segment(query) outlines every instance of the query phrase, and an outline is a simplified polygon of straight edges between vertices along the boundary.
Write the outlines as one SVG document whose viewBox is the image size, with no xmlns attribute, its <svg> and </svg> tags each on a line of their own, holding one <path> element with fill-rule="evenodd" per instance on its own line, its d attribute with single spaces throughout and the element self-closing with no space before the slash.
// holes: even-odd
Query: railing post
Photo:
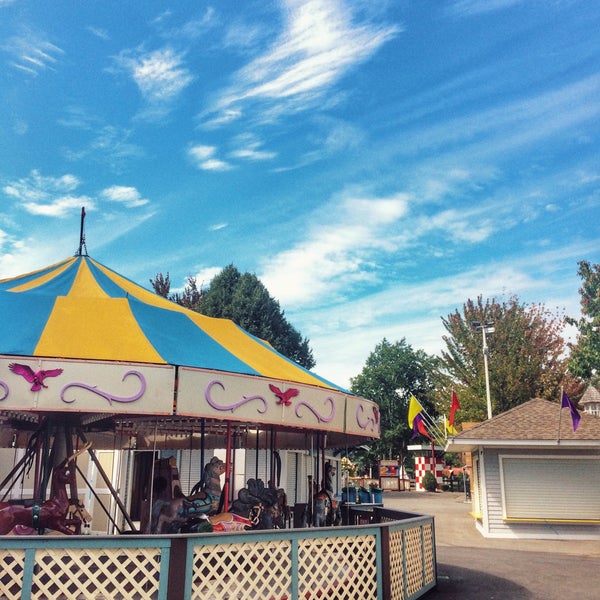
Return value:
<svg viewBox="0 0 600 600">
<path fill-rule="evenodd" d="M 391 571 L 389 567 L 390 565 L 390 526 L 379 528 L 380 534 L 381 545 L 382 577 L 382 598 L 387 599 L 391 599 Z"/>
<path fill-rule="evenodd" d="M 186 587 L 184 583 L 187 581 L 186 572 L 187 566 L 187 554 L 188 544 L 186 538 L 179 538 L 174 535 L 171 540 L 167 589 L 167 600 L 185 600 L 186 596 Z"/>
</svg>

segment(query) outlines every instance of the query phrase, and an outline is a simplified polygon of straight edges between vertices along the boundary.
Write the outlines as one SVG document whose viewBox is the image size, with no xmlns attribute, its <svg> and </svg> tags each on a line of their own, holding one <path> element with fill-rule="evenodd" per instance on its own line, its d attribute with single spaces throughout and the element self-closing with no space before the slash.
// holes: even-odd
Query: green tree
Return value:
<svg viewBox="0 0 600 600">
<path fill-rule="evenodd" d="M 569 371 L 575 376 L 580 378 L 588 383 L 597 384 L 600 373 L 600 264 L 592 264 L 587 261 L 580 261 L 579 265 L 578 274 L 583 281 L 582 286 L 579 290 L 582 316 L 579 320 L 568 318 L 569 323 L 576 326 L 578 330 L 576 344 L 570 344 L 571 352 L 569 363 Z"/>
<path fill-rule="evenodd" d="M 176 303 L 192 310 L 199 311 L 202 298 L 205 292 L 203 289 L 198 289 L 196 278 L 191 275 L 187 277 L 186 284 L 182 293 L 177 293 L 171 294 L 170 289 L 171 285 L 169 272 L 165 277 L 162 273 L 158 273 L 155 278 L 149 280 L 154 289 L 157 294 L 166 298 Z"/>
<path fill-rule="evenodd" d="M 233 264 L 226 267 L 213 278 L 208 289 L 203 293 L 199 307 L 200 312 L 208 316 L 226 318 L 230 319 L 247 331 L 257 337 L 267 341 L 278 351 L 307 369 L 313 368 L 316 364 L 307 338 L 303 338 L 299 332 L 289 323 L 277 300 L 271 297 L 267 289 L 254 274 L 247 273 L 241 274 Z"/>
<path fill-rule="evenodd" d="M 393 458 L 404 452 L 412 436 L 407 420 L 410 395 L 414 395 L 432 417 L 434 412 L 431 400 L 433 393 L 433 383 L 432 376 L 435 371 L 437 359 L 428 355 L 423 350 L 415 350 L 403 339 L 392 344 L 385 337 L 368 357 L 361 373 L 351 380 L 351 391 L 376 402 L 380 408 L 381 438 L 374 448 L 372 454 L 381 458 Z"/>
<path fill-rule="evenodd" d="M 487 418 L 487 409 L 482 336 L 481 330 L 474 327 L 472 322 L 493 323 L 494 332 L 486 335 L 492 414 L 496 415 L 535 397 L 557 400 L 560 392 L 560 386 L 564 382 L 566 361 L 564 357 L 566 346 L 562 333 L 565 323 L 564 317 L 552 313 L 539 304 L 521 304 L 515 295 L 507 301 L 500 303 L 493 299 L 484 301 L 480 295 L 475 303 L 469 299 L 463 306 L 462 314 L 457 310 L 442 320 L 448 335 L 442 336 L 447 348 L 442 352 L 441 377 L 446 383 L 442 385 L 445 401 L 449 405 L 451 387 L 455 387 L 460 399 L 461 409 L 456 421 L 474 420 L 479 421 Z"/>
</svg>

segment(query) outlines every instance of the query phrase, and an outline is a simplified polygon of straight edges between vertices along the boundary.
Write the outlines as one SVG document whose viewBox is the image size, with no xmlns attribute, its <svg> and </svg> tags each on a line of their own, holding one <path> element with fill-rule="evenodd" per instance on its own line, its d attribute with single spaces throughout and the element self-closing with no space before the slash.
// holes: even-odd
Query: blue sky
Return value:
<svg viewBox="0 0 600 600">
<path fill-rule="evenodd" d="M 280 302 L 289 320 L 311 341 L 319 374 L 342 385 L 359 373 L 368 355 L 384 336 L 436 354 L 443 347 L 441 319 L 472 297 L 506 299 L 510 296 L 579 314 L 577 261 L 600 262 L 600 6 L 596 1 L 434 0 L 259 0 L 98 2 L 0 0 L 0 278 L 34 270 L 77 252 L 81 205 L 86 207 L 86 245 L 90 256 L 144 285 L 159 272 L 169 272 L 175 289 L 191 274 L 206 283 L 228 263 L 256 274 Z"/>
</svg>

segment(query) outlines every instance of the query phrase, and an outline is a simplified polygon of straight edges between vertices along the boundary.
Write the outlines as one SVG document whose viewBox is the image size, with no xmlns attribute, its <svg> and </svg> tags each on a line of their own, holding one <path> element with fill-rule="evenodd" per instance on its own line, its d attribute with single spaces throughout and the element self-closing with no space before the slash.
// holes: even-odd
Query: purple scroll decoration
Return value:
<svg viewBox="0 0 600 600">
<path fill-rule="evenodd" d="M 8 385 L 4 382 L 0 380 L 0 389 L 2 389 L 4 393 L 0 398 L 0 401 L 4 400 L 8 397 L 9 393 L 9 389 Z"/>
<path fill-rule="evenodd" d="M 303 405 L 316 416 L 318 422 L 325 422 L 327 423 L 332 421 L 335 415 L 335 407 L 334 402 L 332 397 L 328 396 L 326 399 L 326 403 L 328 401 L 330 405 L 330 415 L 324 416 L 317 411 L 315 407 L 308 403 L 304 401 L 298 402 L 295 409 L 295 413 L 298 418 L 302 418 L 300 414 L 300 409 Z"/>
<path fill-rule="evenodd" d="M 97 389 L 97 386 L 91 386 L 84 383 L 76 382 L 65 385 L 61 391 L 60 397 L 63 402 L 70 404 L 76 401 L 76 398 L 69 400 L 65 398 L 65 392 L 71 388 L 79 388 L 84 389 L 104 398 L 112 405 L 113 402 L 122 403 L 129 403 L 137 401 L 138 399 L 142 397 L 146 390 L 146 381 L 143 375 L 139 371 L 131 370 L 124 374 L 121 381 L 123 381 L 130 375 L 137 377 L 141 385 L 140 390 L 132 396 L 126 397 L 117 396 L 101 390 Z"/>
<path fill-rule="evenodd" d="M 364 430 L 368 429 L 373 432 L 379 431 L 379 411 L 377 407 L 372 407 L 373 412 L 373 416 L 367 415 L 365 421 L 362 420 L 362 416 L 365 411 L 364 405 L 360 402 L 357 406 L 355 415 L 356 417 L 356 421 L 359 427 Z"/>
<path fill-rule="evenodd" d="M 217 385 L 225 390 L 224 384 L 221 381 L 213 380 L 208 383 L 205 392 L 205 398 L 208 404 L 215 409 L 221 411 L 229 411 L 233 412 L 239 407 L 255 400 L 261 401 L 263 405 L 262 410 L 259 407 L 256 411 L 262 414 L 267 411 L 267 401 L 262 395 L 243 396 L 242 399 L 232 404 L 225 405 L 221 405 L 214 401 L 211 394 L 212 387 Z"/>
</svg>

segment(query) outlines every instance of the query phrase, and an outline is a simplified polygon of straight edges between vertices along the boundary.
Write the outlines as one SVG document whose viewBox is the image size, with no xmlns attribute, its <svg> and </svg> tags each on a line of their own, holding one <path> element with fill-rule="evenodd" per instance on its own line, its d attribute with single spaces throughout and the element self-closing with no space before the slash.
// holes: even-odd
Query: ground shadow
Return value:
<svg viewBox="0 0 600 600">
<path fill-rule="evenodd" d="M 526 589 L 510 580 L 483 572 L 447 564 L 438 563 L 437 570 L 437 586 L 422 597 L 428 600 L 468 600 L 472 599 L 483 600 L 502 599 L 519 600 L 527 600 L 533 598 L 532 594 Z"/>
</svg>

